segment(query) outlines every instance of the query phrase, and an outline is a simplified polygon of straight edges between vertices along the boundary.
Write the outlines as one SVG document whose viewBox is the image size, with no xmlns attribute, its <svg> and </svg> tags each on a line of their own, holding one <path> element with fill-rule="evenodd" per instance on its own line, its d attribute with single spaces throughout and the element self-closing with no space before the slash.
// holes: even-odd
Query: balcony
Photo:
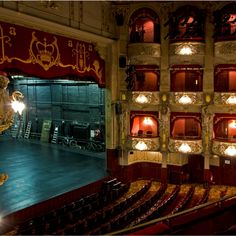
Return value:
<svg viewBox="0 0 236 236">
<path fill-rule="evenodd" d="M 191 154 L 201 154 L 203 150 L 202 141 L 203 140 L 183 140 L 170 138 L 169 143 L 169 151 L 172 152 L 176 153 Z"/>
<path fill-rule="evenodd" d="M 236 157 L 236 141 L 235 139 L 235 143 L 231 142 L 222 141 L 218 140 L 213 140 L 212 151 L 215 154 L 220 156 L 231 157 Z"/>
<path fill-rule="evenodd" d="M 159 67 L 160 63 L 160 58 L 161 54 L 160 49 L 160 44 L 156 43 L 131 43 L 129 44 L 128 45 L 128 51 L 129 63 L 133 65 L 158 65 Z"/>
<path fill-rule="evenodd" d="M 126 148 L 130 150 L 148 151 L 158 151 L 160 147 L 160 138 L 158 137 L 151 138 L 137 137 L 133 137 L 129 136 L 127 141 L 126 144 Z"/>
<path fill-rule="evenodd" d="M 171 104 L 182 105 L 202 105 L 204 100 L 202 92 L 172 92 L 170 95 L 170 102 Z"/>
</svg>

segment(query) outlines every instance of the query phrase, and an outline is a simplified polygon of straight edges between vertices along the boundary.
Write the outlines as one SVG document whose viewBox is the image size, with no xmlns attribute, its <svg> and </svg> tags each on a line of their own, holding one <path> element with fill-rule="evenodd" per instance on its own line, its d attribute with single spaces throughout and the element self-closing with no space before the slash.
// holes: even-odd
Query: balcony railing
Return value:
<svg viewBox="0 0 236 236">
<path fill-rule="evenodd" d="M 236 105 L 236 93 L 222 92 L 215 92 L 214 95 L 214 104 L 223 105 Z"/>
<path fill-rule="evenodd" d="M 161 54 L 160 45 L 159 43 L 132 43 L 128 44 L 128 51 L 129 63 L 133 65 L 148 65 L 146 64 L 153 65 L 159 65 L 160 63 L 160 58 Z"/>
<path fill-rule="evenodd" d="M 235 50 L 236 52 L 236 42 L 234 38 L 234 40 L 230 39 L 228 40 L 227 40 L 215 42 L 214 53 L 215 51 L 215 57 L 218 58 L 219 61 L 216 63 L 224 63 L 222 64 L 230 63 L 234 62 L 236 59 Z"/>
<path fill-rule="evenodd" d="M 188 154 L 201 154 L 203 150 L 202 140 L 201 139 L 195 140 L 188 140 L 184 138 L 180 140 L 181 139 L 176 139 L 170 138 L 169 143 L 169 151 L 172 152 Z"/>
<path fill-rule="evenodd" d="M 130 96 L 132 103 L 142 105 L 147 105 L 149 104 L 156 105 L 160 104 L 160 93 L 158 92 L 148 92 L 142 91 L 144 92 L 140 92 L 132 91 L 134 92 L 130 92 L 129 96 Z"/>
<path fill-rule="evenodd" d="M 203 93 L 201 92 L 172 92 L 170 95 L 170 102 L 171 104 L 186 105 L 202 105 L 203 103 Z"/>
<path fill-rule="evenodd" d="M 170 43 L 170 48 L 169 52 L 170 60 L 170 64 L 177 64 L 175 65 L 181 64 L 185 64 L 187 60 L 189 64 L 200 64 L 198 65 L 204 64 L 205 47 L 205 43 L 203 42 L 193 42 L 189 40 L 190 41 L 186 41 Z M 187 44 L 190 48 L 191 46 L 191 54 L 181 54 L 181 48 Z"/>
<path fill-rule="evenodd" d="M 235 143 L 231 142 L 228 141 L 228 142 L 221 140 L 223 141 L 219 140 L 213 140 L 212 147 L 212 152 L 217 155 L 228 157 L 236 157 L 236 141 Z"/>
<path fill-rule="evenodd" d="M 134 137 L 128 136 L 128 139 L 126 143 L 126 148 L 130 150 L 148 151 L 158 151 L 160 147 L 160 138 L 158 137 L 149 137 L 151 138 L 143 137 Z"/>
</svg>

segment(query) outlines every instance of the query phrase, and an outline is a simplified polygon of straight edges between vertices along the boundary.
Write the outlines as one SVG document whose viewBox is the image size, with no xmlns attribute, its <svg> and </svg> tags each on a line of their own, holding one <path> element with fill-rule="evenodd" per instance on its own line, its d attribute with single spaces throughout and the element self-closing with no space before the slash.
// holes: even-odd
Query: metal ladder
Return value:
<svg viewBox="0 0 236 236">
<path fill-rule="evenodd" d="M 54 130 L 53 136 L 51 142 L 52 144 L 56 144 L 58 139 L 58 127 L 56 126 Z"/>
<path fill-rule="evenodd" d="M 29 139 L 31 129 L 32 123 L 30 120 L 27 125 L 26 130 L 24 136 L 25 139 Z"/>
<path fill-rule="evenodd" d="M 12 126 L 11 130 L 11 134 L 13 138 L 20 138 L 22 137 L 23 127 L 23 120 L 18 119 L 17 122 L 16 120 Z"/>
</svg>

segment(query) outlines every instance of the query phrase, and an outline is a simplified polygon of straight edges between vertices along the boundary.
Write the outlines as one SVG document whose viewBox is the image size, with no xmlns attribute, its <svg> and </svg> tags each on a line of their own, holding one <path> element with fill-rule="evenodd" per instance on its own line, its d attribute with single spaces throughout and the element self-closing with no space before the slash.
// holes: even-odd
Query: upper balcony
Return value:
<svg viewBox="0 0 236 236">
<path fill-rule="evenodd" d="M 236 59 L 235 51 L 236 49 L 236 23 L 235 25 L 236 19 L 236 5 L 235 3 L 231 3 L 226 5 L 222 8 L 214 12 L 214 24 L 215 26 L 214 33 L 215 49 L 214 47 L 215 57 L 215 62 L 216 64 L 223 63 L 227 64 L 228 63 L 233 63 Z"/>
<path fill-rule="evenodd" d="M 128 53 L 129 63 L 133 65 L 160 65 L 161 50 L 160 49 L 160 22 L 159 17 L 153 9 L 144 7 L 137 10 L 131 15 L 129 22 L 129 36 Z"/>
<path fill-rule="evenodd" d="M 171 13 L 168 20 L 165 25 L 169 27 L 169 32 L 166 36 L 170 41 L 169 56 L 171 65 L 176 64 L 186 64 L 186 62 L 190 64 L 199 64 L 204 65 L 205 46 L 204 39 L 205 38 L 204 33 L 204 25 L 205 19 L 204 15 L 202 11 L 196 7 L 188 5 L 184 5 L 179 7 L 175 12 Z"/>
</svg>

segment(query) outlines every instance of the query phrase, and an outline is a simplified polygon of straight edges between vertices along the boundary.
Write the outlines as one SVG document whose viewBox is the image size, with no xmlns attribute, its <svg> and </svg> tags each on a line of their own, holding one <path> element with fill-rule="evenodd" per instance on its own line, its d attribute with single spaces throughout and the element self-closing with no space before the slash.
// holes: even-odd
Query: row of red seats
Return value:
<svg viewBox="0 0 236 236">
<path fill-rule="evenodd" d="M 116 185 L 108 191 L 104 191 L 103 185 L 99 192 L 85 196 L 72 203 L 65 205 L 58 209 L 56 209 L 48 213 L 30 220 L 24 222 L 18 226 L 18 234 L 21 235 L 48 234 L 48 233 L 53 234 L 57 230 L 63 229 L 67 224 L 71 224 L 77 222 L 90 214 L 95 211 L 96 211 L 106 205 L 110 202 L 116 199 L 126 191 L 128 190 L 128 185 L 120 183 L 118 187 L 118 185 Z M 118 182 L 116 178 L 109 183 L 115 184 Z M 110 194 L 114 191 L 115 189 L 115 194 Z"/>
</svg>

